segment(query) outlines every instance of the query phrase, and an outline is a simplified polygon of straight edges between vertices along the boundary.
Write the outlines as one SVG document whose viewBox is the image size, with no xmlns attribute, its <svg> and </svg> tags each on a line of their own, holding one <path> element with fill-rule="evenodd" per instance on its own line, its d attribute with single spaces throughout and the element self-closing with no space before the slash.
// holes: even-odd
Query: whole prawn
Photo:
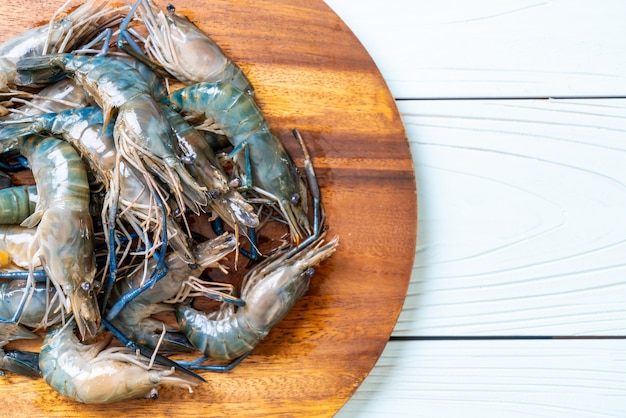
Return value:
<svg viewBox="0 0 626 418">
<path fill-rule="evenodd" d="M 245 302 L 245 306 L 236 308 L 231 304 L 224 304 L 216 311 L 207 314 L 196 310 L 187 303 L 177 305 L 176 314 L 179 325 L 191 343 L 209 359 L 233 360 L 250 352 L 289 311 L 307 290 L 314 271 L 312 268 L 327 258 L 335 251 L 338 241 L 337 237 L 323 245 L 322 237 L 290 258 L 286 258 L 288 253 L 278 252 L 246 274 L 242 287 L 241 297 Z"/>
<path fill-rule="evenodd" d="M 116 304 L 125 299 L 126 295 L 141 287 L 145 280 L 140 270 L 118 281 L 114 289 L 110 301 L 113 306 L 109 312 L 110 316 L 116 315 L 111 323 L 126 336 L 135 342 L 153 348 L 157 346 L 164 323 L 150 316 L 156 313 L 173 310 L 172 304 L 162 303 L 171 299 L 180 298 L 179 294 L 203 289 L 209 293 L 213 289 L 205 287 L 198 279 L 204 270 L 208 268 L 224 268 L 218 263 L 227 255 L 235 250 L 237 245 L 235 237 L 230 234 L 226 234 L 200 244 L 193 250 L 198 264 L 192 266 L 182 263 L 180 259 L 171 255 L 167 257 L 166 261 L 169 267 L 167 275 L 127 304 Z M 167 351 L 187 350 L 190 346 L 185 337 L 168 332 L 165 336 L 160 348 Z M 223 284 L 219 289 L 228 289 L 229 285 Z"/>
<path fill-rule="evenodd" d="M 226 56 L 219 46 L 212 41 L 206 34 L 185 16 L 176 13 L 173 5 L 168 5 L 166 14 L 156 6 L 152 0 L 137 0 L 136 5 L 140 5 L 139 15 L 148 30 L 149 35 L 145 42 L 145 47 L 154 59 L 172 75 L 180 81 L 188 85 L 200 82 L 214 82 L 221 81 L 228 82 L 252 97 L 254 93 L 252 85 L 241 69 Z"/>
<path fill-rule="evenodd" d="M 32 256 L 37 252 L 48 277 L 57 289 L 59 294 L 64 299 L 64 307 L 75 314 L 78 327 L 83 339 L 90 339 L 95 336 L 100 323 L 100 315 L 96 301 L 94 282 L 96 270 L 93 248 L 93 224 L 89 209 L 90 191 L 85 167 L 79 155 L 71 145 L 61 140 L 48 137 L 31 137 L 21 141 L 21 152 L 28 160 L 37 185 L 38 199 L 35 212 L 21 224 L 30 227 L 37 226 Z"/>
<path fill-rule="evenodd" d="M 45 380 L 55 391 L 72 400 L 88 404 L 112 403 L 135 398 L 158 398 L 158 388 L 163 386 L 187 388 L 190 392 L 197 381 L 189 376 L 176 373 L 174 369 L 148 363 L 149 359 L 139 358 L 133 350 L 125 347 L 115 347 L 105 348 L 109 343 L 111 336 L 89 345 L 81 344 L 74 334 L 75 322 L 71 320 L 66 326 L 49 331 L 44 340 L 39 358 L 39 367 Z"/>
<path fill-rule="evenodd" d="M 162 100 L 174 110 L 190 116 L 195 119 L 203 117 L 215 123 L 225 134 L 233 146 L 244 150 L 235 153 L 233 158 L 243 175 L 251 170 L 251 177 L 245 180 L 253 184 L 255 190 L 276 201 L 289 226 L 292 239 L 299 243 L 310 230 L 307 214 L 307 189 L 294 162 L 280 141 L 271 131 L 265 119 L 251 98 L 230 84 L 221 82 L 216 83 L 200 83 L 175 91 Z M 251 167 L 246 167 L 248 159 Z"/>
</svg>

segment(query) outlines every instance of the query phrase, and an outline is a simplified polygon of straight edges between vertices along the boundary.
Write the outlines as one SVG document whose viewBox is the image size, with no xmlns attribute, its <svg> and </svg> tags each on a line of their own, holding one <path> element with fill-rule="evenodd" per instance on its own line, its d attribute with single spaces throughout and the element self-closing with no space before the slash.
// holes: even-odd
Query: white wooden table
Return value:
<svg viewBox="0 0 626 418">
<path fill-rule="evenodd" d="M 406 302 L 392 337 L 374 369 L 337 416 L 514 417 L 519 416 L 626 417 L 626 110 L 626 1 L 441 1 L 389 0 L 325 0 L 363 42 L 385 78 L 402 114 L 413 154 L 418 188 L 418 237 L 413 274 Z"/>
</svg>

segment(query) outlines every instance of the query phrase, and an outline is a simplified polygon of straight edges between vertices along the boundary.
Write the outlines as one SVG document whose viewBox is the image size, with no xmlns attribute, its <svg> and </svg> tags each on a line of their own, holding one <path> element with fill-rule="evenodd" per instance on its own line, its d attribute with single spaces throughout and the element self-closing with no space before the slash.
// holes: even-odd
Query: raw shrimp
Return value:
<svg viewBox="0 0 626 418">
<path fill-rule="evenodd" d="M 128 164 L 140 171 L 151 188 L 151 193 L 163 194 L 160 186 L 153 175 L 166 184 L 177 200 L 178 206 L 182 208 L 189 207 L 197 212 L 199 205 L 206 205 L 206 190 L 200 186 L 187 171 L 178 156 L 174 140 L 159 105 L 155 101 L 151 94 L 153 87 L 145 79 L 141 73 L 125 60 L 108 57 L 78 56 L 67 54 L 57 54 L 22 59 L 18 61 L 16 83 L 27 85 L 51 80 L 59 73 L 65 73 L 72 76 L 92 97 L 103 110 L 104 118 L 104 126 L 107 126 L 114 110 L 118 109 L 114 130 L 115 147 Z M 162 195 L 160 200 L 167 200 Z"/>
<path fill-rule="evenodd" d="M 257 191 L 275 200 L 289 226 L 292 238 L 296 243 L 301 241 L 305 234 L 311 234 L 307 214 L 307 189 L 294 162 L 277 137 L 272 134 L 268 125 L 257 106 L 248 96 L 228 83 L 199 83 L 173 92 L 162 101 L 176 111 L 189 115 L 193 118 L 203 117 L 213 122 L 222 129 L 233 146 L 240 150 L 234 153 L 234 159 L 243 175 L 251 170 L 251 178 L 247 178 L 246 182 L 251 182 Z"/>
<path fill-rule="evenodd" d="M 223 268 L 219 263 L 224 257 L 235 250 L 237 244 L 234 235 L 226 234 L 204 242 L 194 249 L 195 257 L 198 262 L 194 267 L 182 263 L 180 259 L 171 255 L 166 259 L 169 269 L 167 274 L 153 286 L 138 294 L 145 280 L 141 270 L 117 282 L 110 300 L 113 305 L 106 318 L 121 332 L 136 343 L 155 349 L 163 327 L 163 322 L 150 317 L 155 313 L 173 310 L 173 306 L 162 302 L 175 298 L 189 286 L 189 291 L 196 288 L 200 283 L 198 278 L 206 268 Z M 184 336 L 168 332 L 159 348 L 166 351 L 176 351 L 187 349 L 191 347 Z M 224 284 L 221 288 L 228 289 L 228 285 Z M 129 296 L 139 294 L 131 300 Z"/>
<path fill-rule="evenodd" d="M 51 387 L 62 395 L 75 401 L 88 404 L 109 403 L 138 398 L 158 399 L 158 387 L 167 386 L 186 388 L 191 392 L 197 381 L 189 376 L 176 373 L 173 368 L 168 368 L 155 364 L 150 366 L 147 359 L 137 356 L 134 350 L 124 347 L 115 347 L 105 348 L 110 341 L 110 337 L 88 345 L 81 344 L 74 334 L 75 324 L 72 320 L 67 326 L 49 331 L 44 340 L 39 359 L 39 366 L 45 380 Z"/>
<path fill-rule="evenodd" d="M 229 225 L 235 229 L 235 222 L 250 228 L 258 227 L 259 222 L 255 210 L 235 188 L 231 187 L 228 179 L 212 148 L 203 136 L 184 120 L 181 115 L 164 105 L 164 112 L 181 149 L 185 151 L 189 156 L 187 163 L 187 168 L 190 173 L 198 182 L 209 190 L 209 197 L 208 206 Z"/>
<path fill-rule="evenodd" d="M 245 355 L 252 350 L 287 313 L 307 290 L 314 271 L 314 267 L 333 253 L 338 243 L 337 237 L 324 245 L 321 238 L 286 260 L 285 253 L 277 253 L 264 261 L 246 274 L 242 286 L 241 299 L 245 301 L 245 306 L 237 308 L 230 304 L 223 304 L 219 310 L 207 314 L 196 310 L 187 303 L 178 305 L 176 315 L 179 325 L 191 343 L 209 359 L 231 360 Z"/>
<path fill-rule="evenodd" d="M 83 339 L 88 340 L 95 336 L 100 323 L 100 314 L 97 306 L 94 282 L 96 269 L 93 248 L 93 226 L 89 208 L 90 191 L 84 164 L 75 150 L 71 145 L 59 139 L 42 137 L 31 137 L 21 142 L 21 152 L 28 160 L 36 182 L 39 199 L 34 213 L 23 222 L 24 226 L 32 227 L 37 226 L 33 247 L 37 252 L 48 277 L 57 289 L 66 309 L 75 313 L 79 330 Z M 30 254 L 34 257 L 34 251 Z"/>
<path fill-rule="evenodd" d="M 213 42 L 208 36 L 185 16 L 175 13 L 175 7 L 169 4 L 165 13 L 156 6 L 152 0 L 136 0 L 140 6 L 139 15 L 148 30 L 149 35 L 145 43 L 145 48 L 157 62 L 178 80 L 188 85 L 200 82 L 215 82 L 220 81 L 229 82 L 252 98 L 254 91 L 250 82 L 240 68 L 227 57 L 218 45 Z"/>
</svg>

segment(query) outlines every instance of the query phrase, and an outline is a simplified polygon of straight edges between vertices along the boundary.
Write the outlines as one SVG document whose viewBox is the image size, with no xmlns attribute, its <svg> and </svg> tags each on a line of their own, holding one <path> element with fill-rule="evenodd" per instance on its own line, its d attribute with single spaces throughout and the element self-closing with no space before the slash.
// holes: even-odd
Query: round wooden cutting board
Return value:
<svg viewBox="0 0 626 418">
<path fill-rule="evenodd" d="M 301 167 L 302 153 L 290 130 L 299 128 L 312 155 L 327 215 L 328 237 L 340 235 L 339 250 L 316 270 L 308 293 L 247 359 L 231 372 L 223 374 L 202 372 L 208 383 L 198 386 L 192 394 L 182 390 L 161 390 L 158 401 L 141 400 L 109 405 L 83 405 L 64 399 L 40 380 L 31 380 L 10 374 L 0 380 L 3 416 L 39 415 L 60 416 L 333 416 L 350 397 L 378 359 L 395 324 L 405 298 L 414 256 L 417 218 L 415 179 L 409 147 L 396 105 L 372 59 L 344 23 L 320 0 L 301 1 L 291 0 L 176 0 L 174 6 L 208 33 L 245 72 L 256 88 L 257 100 L 270 125 Z M 46 22 L 64 1 L 7 0 L 0 11 L 3 23 L 2 41 L 25 29 Z"/>
</svg>

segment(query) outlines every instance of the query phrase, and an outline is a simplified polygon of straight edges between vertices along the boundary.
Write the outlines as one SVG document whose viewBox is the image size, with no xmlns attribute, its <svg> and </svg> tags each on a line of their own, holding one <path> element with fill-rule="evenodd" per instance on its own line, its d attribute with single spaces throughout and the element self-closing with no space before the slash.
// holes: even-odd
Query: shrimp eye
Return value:
<svg viewBox="0 0 626 418">
<path fill-rule="evenodd" d="M 159 396 L 158 395 L 158 391 L 154 388 L 152 388 L 150 394 L 149 393 L 149 398 L 153 400 L 157 400 Z"/>
<path fill-rule="evenodd" d="M 180 158 L 183 163 L 187 165 L 189 165 L 194 163 L 196 159 L 196 156 L 194 155 L 185 155 Z"/>
<path fill-rule="evenodd" d="M 210 198 L 214 200 L 218 198 L 220 195 L 220 191 L 216 189 L 212 189 L 214 190 L 210 190 L 209 193 Z"/>
<path fill-rule="evenodd" d="M 83 281 L 80 286 L 83 290 L 89 292 L 87 291 L 91 290 L 91 283 L 90 283 L 87 281 Z"/>
<path fill-rule="evenodd" d="M 176 10 L 175 6 L 170 3 L 166 6 L 166 10 L 170 13 L 174 13 Z"/>
<path fill-rule="evenodd" d="M 239 177 L 235 177 L 230 181 L 229 186 L 231 188 L 237 188 L 241 186 L 242 182 L 240 178 Z"/>
<path fill-rule="evenodd" d="M 296 193 L 296 194 L 291 195 L 290 200 L 291 203 L 296 206 L 300 203 L 300 195 Z"/>
<path fill-rule="evenodd" d="M 315 272 L 314 268 L 309 267 L 304 273 L 306 276 L 311 277 L 313 276 Z"/>
</svg>

